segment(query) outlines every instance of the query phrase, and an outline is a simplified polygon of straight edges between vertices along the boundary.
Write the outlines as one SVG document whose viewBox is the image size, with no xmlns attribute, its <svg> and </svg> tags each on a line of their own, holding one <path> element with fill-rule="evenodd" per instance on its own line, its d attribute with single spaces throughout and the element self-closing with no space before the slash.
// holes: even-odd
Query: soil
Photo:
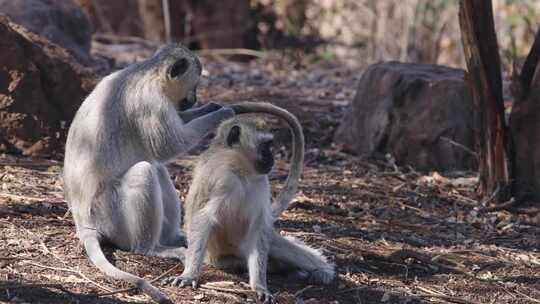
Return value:
<svg viewBox="0 0 540 304">
<path fill-rule="evenodd" d="M 347 103 L 352 97 L 360 71 L 333 64 L 271 58 L 242 64 L 215 59 L 204 59 L 208 75 L 201 84 L 200 99 L 225 103 L 246 100 L 269 101 L 291 110 L 302 120 L 307 141 L 306 166 L 298 195 L 276 224 L 276 229 L 321 249 L 337 266 L 338 278 L 328 286 L 311 285 L 288 274 L 268 274 L 269 288 L 278 303 L 537 303 L 540 298 L 540 280 L 539 227 L 523 224 L 522 218 L 503 211 L 484 214 L 478 210 L 487 204 L 476 195 L 477 176 L 472 172 L 417 172 L 411 168 L 397 167 L 390 155 L 372 159 L 362 159 L 343 152 L 344 148 L 332 144 L 331 139 Z M 8 303 L 149 303 L 149 297 L 134 291 L 105 296 L 100 294 L 130 286 L 107 277 L 93 266 L 86 257 L 74 233 L 74 226 L 62 193 L 61 160 L 26 158 L 4 154 L 0 160 L 0 301 Z M 256 302 L 254 295 L 241 284 L 248 281 L 247 274 L 234 274 L 204 266 L 199 290 L 166 286 L 157 281 L 153 283 L 177 303 L 239 303 Z M 119 268 L 151 280 L 172 269 L 171 275 L 181 274 L 182 268 L 176 261 L 133 254 L 107 247 L 108 256 Z M 282 185 L 287 174 L 288 132 L 277 123 L 274 129 L 279 138 L 278 161 L 271 177 L 275 192 Z M 170 171 L 182 199 L 186 194 L 196 153 L 171 163 Z"/>
</svg>

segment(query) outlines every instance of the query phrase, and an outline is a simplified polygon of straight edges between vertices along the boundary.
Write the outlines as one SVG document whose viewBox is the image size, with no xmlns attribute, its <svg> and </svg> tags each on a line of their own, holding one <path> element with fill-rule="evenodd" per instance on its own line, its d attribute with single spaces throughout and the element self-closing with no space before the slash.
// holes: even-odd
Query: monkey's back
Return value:
<svg viewBox="0 0 540 304">
<path fill-rule="evenodd" d="M 89 219 L 92 206 L 103 202 L 96 200 L 96 195 L 115 184 L 115 179 L 119 178 L 130 166 L 137 162 L 137 152 L 131 153 L 124 153 L 125 149 L 131 149 L 135 151 L 141 147 L 133 147 L 133 136 L 124 125 L 126 124 L 121 107 L 123 101 L 118 99 L 123 98 L 121 81 L 123 81 L 121 71 L 111 74 L 103 79 L 81 105 L 76 114 L 69 129 L 66 144 L 63 173 L 65 197 L 73 213 L 75 221 L 78 225 L 91 223 L 80 223 L 81 219 Z"/>
</svg>

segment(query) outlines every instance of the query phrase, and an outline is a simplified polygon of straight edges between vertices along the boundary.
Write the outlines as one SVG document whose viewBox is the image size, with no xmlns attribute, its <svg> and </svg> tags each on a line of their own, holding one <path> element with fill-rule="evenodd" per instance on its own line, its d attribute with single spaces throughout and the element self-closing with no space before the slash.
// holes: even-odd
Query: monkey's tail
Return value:
<svg viewBox="0 0 540 304">
<path fill-rule="evenodd" d="M 84 236 L 84 247 L 90 259 L 95 265 L 99 269 L 109 276 L 119 280 L 126 281 L 133 284 L 144 293 L 151 297 L 155 302 L 162 304 L 174 304 L 168 297 L 147 281 L 134 275 L 123 271 L 117 268 L 108 261 L 101 248 L 97 235 L 95 233 Z"/>
<path fill-rule="evenodd" d="M 299 180 L 303 170 L 304 154 L 304 137 L 302 127 L 299 121 L 293 114 L 286 110 L 266 102 L 244 102 L 229 106 L 234 110 L 236 114 L 259 113 L 264 113 L 276 116 L 284 120 L 290 128 L 292 135 L 292 150 L 291 165 L 287 179 L 283 188 L 276 199 L 272 204 L 272 211 L 274 218 L 278 218 L 283 211 L 287 209 L 289 204 L 296 194 Z"/>
</svg>

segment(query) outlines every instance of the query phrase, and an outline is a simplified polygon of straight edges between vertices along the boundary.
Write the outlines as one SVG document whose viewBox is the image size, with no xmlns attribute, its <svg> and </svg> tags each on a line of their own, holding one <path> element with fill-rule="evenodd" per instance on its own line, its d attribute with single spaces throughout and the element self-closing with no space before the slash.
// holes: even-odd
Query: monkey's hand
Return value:
<svg viewBox="0 0 540 304">
<path fill-rule="evenodd" d="M 190 274 L 183 273 L 179 276 L 173 276 L 165 279 L 163 283 L 168 284 L 182 288 L 187 286 L 191 286 L 194 290 L 198 288 L 198 277 L 194 275 Z"/>
<path fill-rule="evenodd" d="M 210 113 L 218 110 L 222 108 L 222 106 L 216 103 L 212 102 L 208 103 L 201 108 L 204 108 L 206 112 L 206 113 Z"/>
<path fill-rule="evenodd" d="M 216 103 L 211 102 L 207 104 L 199 107 L 179 112 L 178 113 L 178 114 L 182 119 L 185 123 L 187 123 L 197 118 L 219 110 L 223 107 L 222 106 Z"/>
<path fill-rule="evenodd" d="M 234 110 L 230 107 L 226 106 L 223 106 L 218 110 L 214 113 L 220 113 L 220 116 L 221 114 L 223 120 L 225 120 L 233 117 L 235 114 Z"/>
</svg>

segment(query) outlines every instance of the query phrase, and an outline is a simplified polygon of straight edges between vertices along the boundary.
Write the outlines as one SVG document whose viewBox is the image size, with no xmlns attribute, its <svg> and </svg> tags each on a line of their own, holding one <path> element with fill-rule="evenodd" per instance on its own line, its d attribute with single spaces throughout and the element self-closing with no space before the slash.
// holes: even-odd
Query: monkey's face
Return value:
<svg viewBox="0 0 540 304">
<path fill-rule="evenodd" d="M 274 140 L 271 139 L 260 142 L 257 148 L 257 158 L 255 162 L 255 168 L 259 174 L 268 174 L 273 167 L 274 163 L 274 158 L 272 150 L 273 141 Z"/>
<path fill-rule="evenodd" d="M 274 157 L 272 149 L 273 143 L 273 135 L 251 127 L 245 124 L 240 124 L 238 125 L 234 125 L 230 128 L 227 136 L 226 143 L 229 148 L 235 149 L 246 156 L 249 161 L 252 162 L 257 173 L 263 175 L 267 174 L 272 170 L 274 163 Z"/>
<path fill-rule="evenodd" d="M 156 56 L 163 56 L 163 65 L 161 69 L 161 75 L 164 93 L 169 100 L 175 105 L 178 110 L 183 111 L 189 109 L 196 103 L 196 90 L 202 70 L 202 66 L 197 56 L 188 49 L 178 44 L 167 46 L 160 50 Z"/>
</svg>

